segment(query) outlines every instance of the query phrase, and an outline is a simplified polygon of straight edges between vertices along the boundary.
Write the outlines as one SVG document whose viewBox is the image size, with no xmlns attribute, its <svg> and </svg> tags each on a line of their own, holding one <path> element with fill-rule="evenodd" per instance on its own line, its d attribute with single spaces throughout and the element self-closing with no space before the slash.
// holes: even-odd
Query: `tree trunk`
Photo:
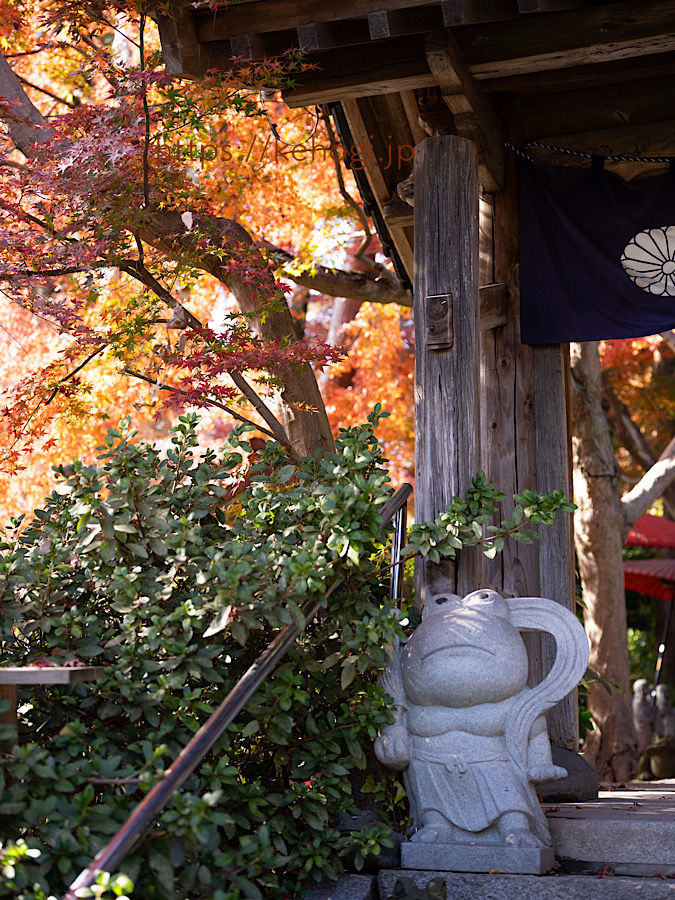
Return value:
<svg viewBox="0 0 675 900">
<path fill-rule="evenodd" d="M 597 341 L 572 345 L 572 405 L 575 433 L 572 440 L 574 459 L 574 493 L 578 509 L 575 515 L 575 537 L 583 595 L 585 624 L 590 643 L 589 667 L 614 685 L 610 693 L 598 682 L 592 682 L 588 704 L 596 728 L 586 738 L 586 749 L 595 754 L 598 773 L 603 780 L 625 782 L 636 773 L 637 745 L 632 718 L 622 549 L 626 527 L 619 489 L 619 470 L 611 443 L 608 424 L 602 408 L 600 364 Z"/>
</svg>

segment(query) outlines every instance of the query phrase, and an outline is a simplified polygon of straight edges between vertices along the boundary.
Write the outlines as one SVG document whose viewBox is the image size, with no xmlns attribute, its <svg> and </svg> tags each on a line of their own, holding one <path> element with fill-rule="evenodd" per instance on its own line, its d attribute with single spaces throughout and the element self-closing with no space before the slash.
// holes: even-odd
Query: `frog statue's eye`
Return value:
<svg viewBox="0 0 675 900">
<path fill-rule="evenodd" d="M 423 619 L 435 614 L 435 613 L 448 612 L 462 602 L 461 598 L 457 595 L 450 593 L 427 597 L 423 610 Z"/>
<path fill-rule="evenodd" d="M 482 589 L 468 594 L 463 601 L 463 605 L 503 618 L 508 619 L 509 615 L 508 603 L 500 594 L 493 590 Z"/>
</svg>

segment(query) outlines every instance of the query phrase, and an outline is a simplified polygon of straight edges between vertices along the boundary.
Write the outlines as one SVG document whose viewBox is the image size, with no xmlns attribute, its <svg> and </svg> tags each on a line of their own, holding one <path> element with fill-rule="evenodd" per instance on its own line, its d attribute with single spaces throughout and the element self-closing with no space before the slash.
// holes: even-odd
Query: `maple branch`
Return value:
<svg viewBox="0 0 675 900">
<path fill-rule="evenodd" d="M 206 405 L 218 408 L 226 412 L 235 419 L 245 424 L 251 425 L 271 438 L 276 438 L 272 432 L 248 419 L 230 407 L 215 400 L 205 398 L 203 402 Z M 184 390 L 157 380 L 134 370 L 127 366 L 125 366 L 123 371 L 126 375 L 131 376 L 157 386 L 159 390 L 169 391 L 180 395 L 190 399 L 189 393 Z"/>
<path fill-rule="evenodd" d="M 149 152 L 150 130 L 150 116 L 147 98 L 147 86 L 143 80 L 142 87 L 142 98 L 144 113 L 144 137 L 142 161 L 144 206 L 146 208 L 150 205 L 149 193 Z M 141 12 L 140 19 L 140 65 L 141 73 L 145 72 L 145 60 L 144 33 L 146 21 L 146 14 Z"/>
<path fill-rule="evenodd" d="M 44 405 L 49 405 L 57 394 L 59 389 L 62 384 L 71 379 L 79 372 L 93 359 L 100 353 L 103 351 L 109 342 L 105 342 L 98 347 L 81 362 L 78 366 L 65 376 L 59 380 L 48 397 L 44 401 Z"/>
<path fill-rule="evenodd" d="M 254 245 L 252 238 L 240 224 L 230 219 L 211 217 L 193 211 L 193 228 L 187 230 L 179 210 L 152 208 L 143 211 L 143 218 L 136 228 L 142 240 L 172 257 L 186 257 L 193 266 L 212 275 L 232 292 L 253 333 L 264 343 L 297 339 L 290 311 L 285 302 L 270 308 L 270 300 L 279 293 L 268 264 Z M 330 452 L 334 447 L 333 437 L 315 376 L 310 366 L 306 364 L 295 368 L 284 381 L 279 407 L 283 427 L 300 456 L 313 455 L 317 448 Z M 247 265 L 232 266 L 232 259 L 239 259 Z"/>
<path fill-rule="evenodd" d="M 647 511 L 655 500 L 662 496 L 664 492 L 675 480 L 675 438 L 673 438 L 655 463 L 645 474 L 634 488 L 622 497 L 621 502 L 626 524 L 626 533 L 630 526 Z"/>
<path fill-rule="evenodd" d="M 616 394 L 607 379 L 603 377 L 603 397 L 608 400 L 610 406 L 608 417 L 615 426 L 619 438 L 632 457 L 646 473 L 657 461 L 651 448 L 637 425 L 633 420 L 628 408 Z M 675 519 L 675 484 L 672 484 L 664 490 L 662 497 L 665 512 L 670 518 Z M 637 477 L 632 483 L 636 485 L 640 483 L 641 478 Z"/>
<path fill-rule="evenodd" d="M 172 308 L 173 317 L 180 317 L 180 325 L 175 324 L 169 327 L 179 327 L 184 328 L 188 326 L 197 329 L 203 329 L 202 323 L 179 302 L 152 274 L 140 260 L 128 260 L 118 265 L 119 269 L 139 281 Z"/>
<path fill-rule="evenodd" d="M 90 263 L 83 266 L 70 267 L 48 270 L 36 270 L 10 271 L 0 272 L 0 280 L 6 280 L 10 278 L 33 277 L 43 277 L 48 278 L 80 273 L 87 272 L 96 267 Z M 104 263 L 99 267 L 104 267 Z"/>
<path fill-rule="evenodd" d="M 15 53 L 11 53 L 5 54 L 5 59 L 18 58 L 33 55 L 43 52 L 43 48 L 34 49 L 34 50 Z"/>
<path fill-rule="evenodd" d="M 33 410 L 24 421 L 18 433 L 9 448 L 9 450 L 14 448 L 26 430 L 29 423 L 34 417 L 42 406 L 49 405 L 53 400 L 57 394 L 61 385 L 71 379 L 89 363 L 94 358 L 106 348 L 107 342 L 101 345 L 73 370 L 59 380 L 49 394 L 41 398 Z"/>
<path fill-rule="evenodd" d="M 30 88 L 39 92 L 64 105 L 72 109 L 76 109 L 75 104 L 64 99 L 53 93 L 47 89 L 38 86 L 19 75 L 17 75 L 18 80 L 23 84 Z"/>
<path fill-rule="evenodd" d="M 299 271 L 293 268 L 294 256 L 267 241 L 258 241 L 258 245 L 270 253 L 273 259 L 281 268 L 281 275 L 299 285 L 332 297 L 342 297 L 355 300 L 382 304 L 397 303 L 402 306 L 412 307 L 412 299 L 408 291 L 404 289 L 399 280 L 394 275 L 392 280 L 383 276 L 380 269 L 377 274 L 340 270 L 318 265 L 309 270 Z"/>
<path fill-rule="evenodd" d="M 173 318 L 181 320 L 173 325 L 182 328 L 189 326 L 199 330 L 203 329 L 202 323 L 179 302 L 173 296 L 167 289 L 163 287 L 145 267 L 139 261 L 127 261 L 118 267 L 136 278 L 173 308 Z M 293 446 L 286 432 L 281 424 L 264 402 L 241 374 L 235 371 L 227 371 L 230 377 L 240 391 L 259 413 L 271 430 L 272 435 L 286 450 L 291 460 L 297 464 L 300 458 Z"/>
<path fill-rule="evenodd" d="M 661 333 L 660 335 L 664 341 L 670 348 L 671 350 L 675 351 L 675 330 L 671 330 Z"/>
<path fill-rule="evenodd" d="M 30 99 L 20 82 L 18 77 L 4 57 L 0 53 L 0 95 L 6 100 L 14 103 L 13 114 L 5 114 L 3 118 L 13 143 L 28 158 L 35 156 L 35 144 L 49 141 L 53 136 L 53 132 L 47 124 L 45 119 Z"/>
<path fill-rule="evenodd" d="M 285 431 L 272 412 L 240 373 L 233 370 L 228 372 L 229 376 L 240 391 L 259 413 L 272 430 L 274 438 L 285 448 L 291 461 L 297 465 L 300 461 L 300 457 L 293 447 Z"/>
</svg>

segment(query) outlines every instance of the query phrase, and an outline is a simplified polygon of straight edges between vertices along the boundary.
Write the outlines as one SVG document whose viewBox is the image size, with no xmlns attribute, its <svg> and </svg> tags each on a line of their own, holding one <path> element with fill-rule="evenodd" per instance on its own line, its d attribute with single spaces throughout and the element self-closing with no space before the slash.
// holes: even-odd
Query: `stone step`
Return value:
<svg viewBox="0 0 675 900">
<path fill-rule="evenodd" d="M 675 900 L 675 883 L 669 880 L 614 876 L 602 877 L 583 875 L 538 876 L 524 875 L 439 873 L 430 871 L 406 870 L 383 870 L 378 874 L 379 900 L 392 900 L 397 881 L 408 877 L 418 889 L 423 890 L 435 879 L 444 878 L 446 889 L 446 900 L 639 900 Z"/>
<path fill-rule="evenodd" d="M 544 806 L 557 861 L 569 872 L 610 870 L 616 875 L 647 876 L 675 874 L 675 783 L 669 782 L 633 783 L 626 789 L 611 791 L 600 791 L 598 799 L 580 803 L 562 803 L 551 806 Z"/>
</svg>

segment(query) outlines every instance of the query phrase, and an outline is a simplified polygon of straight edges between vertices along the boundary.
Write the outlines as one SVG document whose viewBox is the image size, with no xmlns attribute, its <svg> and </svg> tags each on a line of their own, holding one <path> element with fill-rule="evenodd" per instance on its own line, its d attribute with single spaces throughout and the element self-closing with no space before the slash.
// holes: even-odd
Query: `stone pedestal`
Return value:
<svg viewBox="0 0 675 900">
<path fill-rule="evenodd" d="M 462 842 L 449 843 L 435 842 L 407 842 L 401 845 L 401 864 L 403 869 L 462 872 L 524 874 L 540 875 L 548 872 L 554 867 L 555 861 L 554 850 L 549 847 L 509 847 L 497 844 L 466 843 Z"/>
</svg>

